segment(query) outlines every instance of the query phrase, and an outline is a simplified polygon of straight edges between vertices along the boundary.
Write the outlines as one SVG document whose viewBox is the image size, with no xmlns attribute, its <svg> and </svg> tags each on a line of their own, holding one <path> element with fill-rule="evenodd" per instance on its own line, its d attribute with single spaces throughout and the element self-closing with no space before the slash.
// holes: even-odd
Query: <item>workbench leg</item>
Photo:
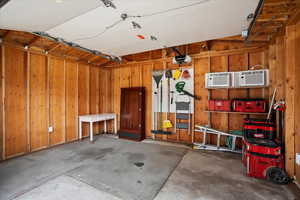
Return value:
<svg viewBox="0 0 300 200">
<path fill-rule="evenodd" d="M 107 123 L 105 119 L 104 121 L 104 131 L 106 135 L 107 133 Z"/>
<path fill-rule="evenodd" d="M 82 121 L 79 120 L 79 138 L 81 141 L 82 137 Z"/>
<path fill-rule="evenodd" d="M 93 122 L 90 122 L 90 141 L 93 142 Z"/>
<path fill-rule="evenodd" d="M 114 118 L 114 133 L 117 134 L 117 118 Z"/>
</svg>

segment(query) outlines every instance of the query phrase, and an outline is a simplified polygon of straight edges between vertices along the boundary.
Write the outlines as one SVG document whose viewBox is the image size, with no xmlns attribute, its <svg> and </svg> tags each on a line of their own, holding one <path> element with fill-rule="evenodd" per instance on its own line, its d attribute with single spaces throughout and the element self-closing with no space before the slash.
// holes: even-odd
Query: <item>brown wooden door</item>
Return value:
<svg viewBox="0 0 300 200">
<path fill-rule="evenodd" d="M 119 133 L 120 137 L 123 137 L 136 140 L 140 140 L 144 139 L 144 105 L 144 88 L 139 87 L 137 88 L 122 88 L 121 91 L 121 100 L 120 129 Z"/>
</svg>

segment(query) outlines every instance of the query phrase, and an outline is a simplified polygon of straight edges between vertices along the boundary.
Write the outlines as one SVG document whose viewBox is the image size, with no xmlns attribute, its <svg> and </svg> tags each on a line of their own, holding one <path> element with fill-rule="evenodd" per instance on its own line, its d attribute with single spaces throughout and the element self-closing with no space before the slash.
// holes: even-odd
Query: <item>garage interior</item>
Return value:
<svg viewBox="0 0 300 200">
<path fill-rule="evenodd" d="M 300 127 L 297 122 L 300 118 L 300 53 L 300 0 L 294 0 L 141 0 L 22 0 L 2 0 L 0 4 L 0 102 L 0 200 L 50 200 L 54 199 L 91 200 L 105 199 L 120 200 L 169 200 L 262 199 L 291 200 L 300 199 Z"/>
</svg>

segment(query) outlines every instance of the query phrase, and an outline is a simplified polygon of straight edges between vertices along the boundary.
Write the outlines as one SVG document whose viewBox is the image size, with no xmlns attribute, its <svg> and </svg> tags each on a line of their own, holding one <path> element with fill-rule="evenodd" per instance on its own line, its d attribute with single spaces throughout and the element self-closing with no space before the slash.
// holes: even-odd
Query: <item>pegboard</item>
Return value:
<svg viewBox="0 0 300 200">
<path fill-rule="evenodd" d="M 185 84 L 184 90 L 192 94 L 194 94 L 194 72 L 193 68 L 189 67 L 191 68 L 181 68 L 182 72 L 186 70 L 188 70 L 190 77 L 191 78 L 185 79 L 181 76 L 178 80 L 174 80 L 172 77 L 170 80 L 170 94 L 168 91 L 168 80 L 165 75 L 166 70 L 164 70 L 164 73 L 162 78 L 159 84 L 159 88 L 157 90 L 157 85 L 152 75 L 152 112 L 160 112 L 160 107 L 161 91 L 160 93 L 161 87 L 161 83 L 162 85 L 162 112 L 168 112 L 168 103 L 170 103 L 170 113 L 175 113 L 175 101 L 190 101 L 191 103 L 191 113 L 195 112 L 194 111 L 194 99 L 191 97 L 186 96 L 188 95 L 180 95 L 176 90 L 175 85 L 179 82 L 184 80 Z M 168 92 L 170 95 L 170 99 L 168 102 Z M 173 102 L 171 105 L 171 101 L 173 95 Z M 172 70 L 172 74 L 174 74 L 175 70 Z M 172 91 L 174 92 L 172 96 Z M 156 96 L 158 95 L 159 97 Z"/>
</svg>

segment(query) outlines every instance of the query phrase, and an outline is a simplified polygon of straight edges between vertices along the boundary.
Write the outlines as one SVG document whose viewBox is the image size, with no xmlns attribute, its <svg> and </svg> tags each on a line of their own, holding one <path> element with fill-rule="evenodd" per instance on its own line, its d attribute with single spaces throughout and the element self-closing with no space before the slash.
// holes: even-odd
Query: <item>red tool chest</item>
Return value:
<svg viewBox="0 0 300 200">
<path fill-rule="evenodd" d="M 276 133 L 275 125 L 274 123 L 264 119 L 258 119 L 246 118 L 248 119 L 244 119 L 244 123 L 243 127 L 244 129 L 244 133 L 245 137 L 250 138 L 271 139 L 275 139 Z"/>
<path fill-rule="evenodd" d="M 247 169 L 247 176 L 259 178 L 266 178 L 268 175 L 268 170 L 272 168 L 278 168 L 283 169 L 284 167 L 284 161 L 283 157 L 281 153 L 281 148 L 278 144 L 271 140 L 261 139 L 249 138 L 245 137 L 243 141 L 244 145 L 243 146 L 243 155 L 242 160 Z"/>
<path fill-rule="evenodd" d="M 231 111 L 231 105 L 232 101 L 230 100 L 209 100 L 209 110 L 214 111 L 229 111 L 227 112 Z"/>
<path fill-rule="evenodd" d="M 234 99 L 233 102 L 233 110 L 236 112 L 251 112 L 255 113 L 257 112 L 261 113 L 266 112 L 267 107 L 266 103 L 267 104 L 266 100 L 260 99 Z"/>
</svg>

